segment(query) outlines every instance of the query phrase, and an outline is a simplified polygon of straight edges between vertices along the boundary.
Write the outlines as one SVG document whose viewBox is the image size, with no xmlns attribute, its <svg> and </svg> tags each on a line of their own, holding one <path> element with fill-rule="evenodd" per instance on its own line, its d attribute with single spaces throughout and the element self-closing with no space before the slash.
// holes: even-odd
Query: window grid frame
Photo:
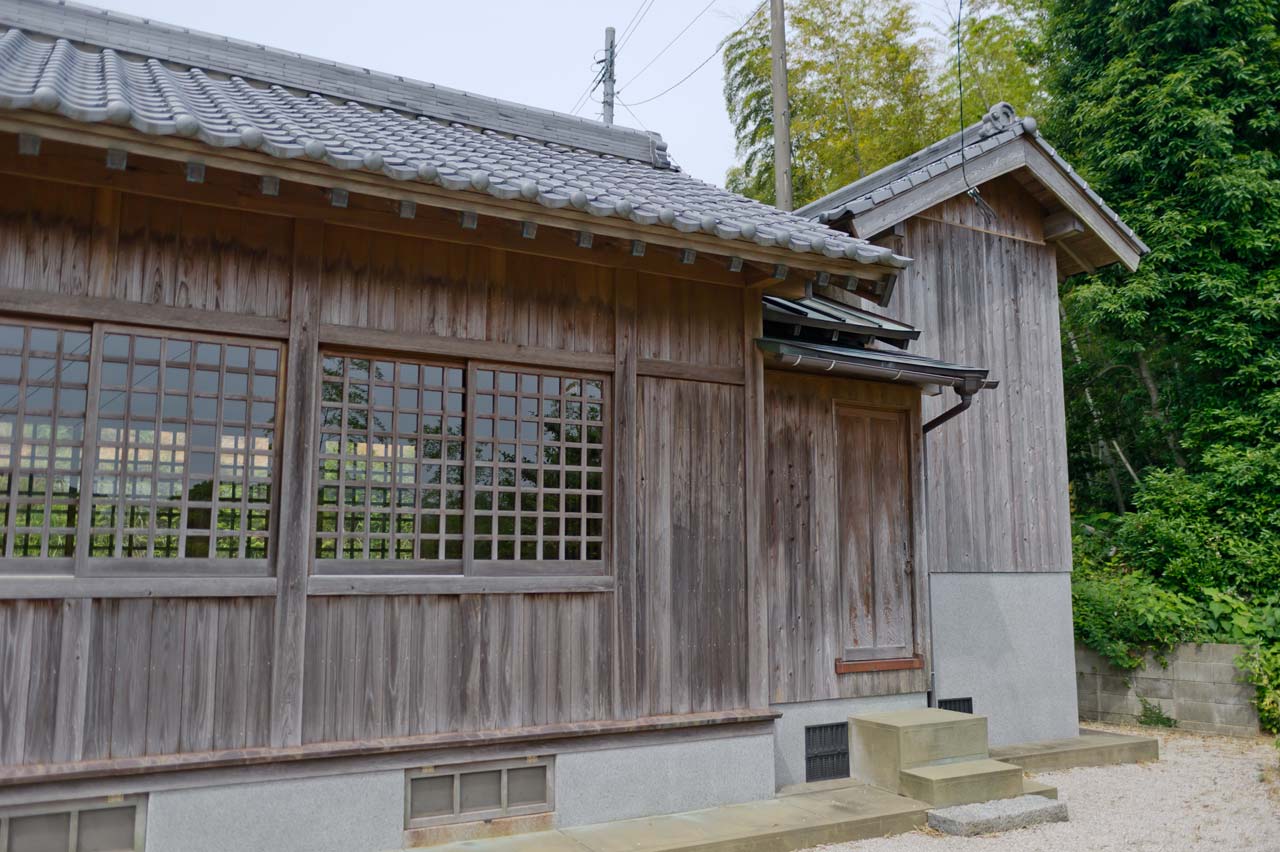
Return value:
<svg viewBox="0 0 1280 852">
<path fill-rule="evenodd" d="M 441 766 L 428 766 L 405 771 L 404 800 L 405 830 L 410 831 L 417 829 L 484 821 L 502 818 L 555 812 L 555 756 L 547 755 L 464 764 L 453 764 Z M 412 815 L 412 790 L 414 780 L 435 777 L 452 777 L 453 813 L 418 817 Z M 499 807 L 481 810 L 463 811 L 461 803 L 461 777 L 466 774 L 492 772 L 501 772 Z M 509 804 L 508 771 L 543 766 L 545 773 L 545 801 L 513 806 Z"/>
<path fill-rule="evenodd" d="M 189 531 L 185 524 L 177 528 L 178 554 L 172 557 L 154 555 L 154 538 L 160 536 L 160 528 L 155 526 L 156 492 L 154 486 L 147 502 L 149 510 L 147 556 L 124 556 L 122 539 L 130 534 L 124 518 L 117 517 L 111 533 L 117 537 L 111 556 L 93 556 L 91 536 L 99 534 L 92 523 L 95 496 L 91 482 L 88 512 L 82 512 L 87 535 L 85 547 L 77 551 L 77 573 L 89 576 L 271 576 L 276 551 L 286 385 L 287 341 L 257 337 L 104 322 L 94 323 L 94 345 L 98 348 L 91 365 L 93 415 L 92 452 L 86 447 L 85 465 L 91 480 L 96 474 L 101 438 L 99 428 L 99 398 L 103 391 L 101 369 L 106 357 L 104 341 L 108 334 L 127 335 L 130 339 L 124 424 L 126 433 L 132 421 L 130 411 L 134 391 L 133 372 L 136 363 L 136 339 L 143 336 L 161 341 L 156 368 L 156 411 L 153 423 L 158 434 L 166 420 L 163 408 L 167 390 L 165 382 L 169 362 L 166 345 L 171 338 L 190 343 L 188 388 L 185 393 L 188 406 L 183 422 L 189 431 L 195 420 L 192 404 L 196 395 L 197 347 L 202 343 L 219 345 L 218 377 L 212 453 L 213 465 L 210 478 L 215 485 L 208 501 L 210 516 L 208 556 L 189 557 L 184 554 Z M 249 446 L 255 429 L 253 379 L 259 376 L 254 359 L 258 348 L 276 352 L 274 407 L 271 429 L 269 500 L 261 505 L 268 512 L 266 553 L 260 557 L 244 556 L 252 531 L 249 527 L 249 493 L 253 452 Z M 241 395 L 246 406 L 245 433 L 245 468 L 239 476 L 228 480 L 242 487 L 241 497 L 234 501 L 234 510 L 241 513 L 241 529 L 233 536 L 219 536 L 216 529 L 222 501 L 217 487 L 224 483 L 220 469 L 225 451 L 220 442 L 224 434 L 228 348 L 237 346 L 249 349 L 246 369 L 230 371 L 246 376 L 246 392 Z M 177 502 L 181 518 L 189 506 L 190 465 L 185 463 L 181 474 L 182 492 Z M 238 544 L 236 557 L 217 556 L 218 538 L 234 538 Z M 125 487 L 126 459 L 122 452 L 118 475 L 121 488 Z M 122 492 L 111 498 L 118 510 L 125 507 Z M 149 474 L 153 485 L 161 480 L 157 470 Z M 117 447 L 123 451 L 132 444 L 122 440 Z M 192 445 L 188 443 L 185 451 L 190 455 Z"/>
<path fill-rule="evenodd" d="M 456 575 L 462 572 L 466 540 L 465 523 L 466 488 L 465 482 L 467 411 L 468 400 L 466 363 L 410 353 L 371 353 L 321 345 L 318 355 L 320 384 L 314 421 L 316 449 L 312 461 L 316 474 L 310 541 L 313 574 L 345 574 L 354 573 Z M 397 419 L 401 411 L 398 394 L 403 388 L 400 366 L 411 365 L 419 371 L 419 380 L 412 388 L 418 394 L 437 390 L 441 395 L 441 430 L 436 438 L 428 438 L 419 421 L 414 441 L 440 440 L 438 491 L 441 505 L 428 511 L 419 504 L 423 491 L 433 486 L 416 479 L 422 465 L 433 461 L 415 451 L 414 466 L 415 475 L 413 516 L 416 524 L 410 539 L 419 547 L 423 537 L 421 520 L 432 515 L 440 520 L 438 530 L 429 536 L 436 540 L 437 559 L 414 558 L 401 560 L 395 557 L 398 534 L 394 528 L 398 519 L 396 455 L 392 454 L 387 512 L 390 518 L 387 533 L 371 534 L 367 529 L 360 534 L 363 540 L 360 558 L 343 558 L 348 480 L 344 478 L 344 463 L 355 458 L 346 454 L 349 409 L 350 363 L 354 360 L 368 361 L 370 397 L 364 408 L 369 419 L 363 431 L 369 451 L 360 459 L 367 467 L 363 484 L 352 486 L 364 489 L 362 512 L 366 527 L 373 513 L 372 490 L 377 486 L 373 473 L 373 389 L 377 383 L 392 390 L 391 429 L 381 431 L 395 442 L 408 434 L 399 432 Z M 324 409 L 333 405 L 324 399 L 324 386 L 332 377 L 323 370 L 326 358 L 342 359 L 339 442 L 337 453 L 324 452 Z M 390 382 L 375 383 L 373 365 L 380 361 L 390 361 L 395 374 Z M 370 558 L 370 538 L 386 539 L 389 556 L 383 559 Z M 331 510 L 321 503 L 320 492 L 331 483 L 338 489 L 337 501 Z M 421 371 L 427 366 L 443 370 L 439 386 L 424 383 Z M 448 467 L 463 467 L 464 482 L 451 488 L 448 482 Z M 337 516 L 333 533 L 318 529 L 322 512 Z M 448 433 L 450 416 L 463 417 L 463 434 L 454 437 Z M 450 414 L 448 394 L 460 392 L 463 398 L 463 410 Z M 326 461 L 337 462 L 337 480 L 327 480 L 320 477 Z M 462 511 L 447 509 L 449 491 L 460 492 L 463 505 Z M 320 540 L 334 541 L 334 556 L 319 556 L 318 549 Z M 452 515 L 462 520 L 462 532 L 447 533 L 448 518 Z M 459 557 L 450 559 L 447 555 L 448 541 L 459 541 Z M 450 370 L 460 371 L 463 385 L 454 387 L 448 383 Z M 459 445 L 459 458 L 450 465 L 449 445 Z M 414 417 L 436 416 L 424 410 L 420 396 Z M 423 566 L 432 566 L 435 570 L 423 572 Z"/>
<path fill-rule="evenodd" d="M 466 471 L 467 538 L 464 544 L 464 573 L 476 576 L 606 576 L 612 563 L 611 499 L 612 495 L 612 375 L 530 363 L 521 365 L 505 362 L 476 359 L 468 361 Z M 577 491 L 585 502 L 581 512 L 573 513 L 582 519 L 583 529 L 576 537 L 583 550 L 579 559 L 548 559 L 543 556 L 544 520 L 551 516 L 559 519 L 560 554 L 568 541 L 564 531 L 568 514 L 563 505 L 569 490 L 562 485 L 554 491 L 560 495 L 559 509 L 549 514 L 542 507 L 546 490 L 543 477 L 546 470 L 543 433 L 538 435 L 537 486 L 531 490 L 537 496 L 536 525 L 536 558 L 524 560 L 517 551 L 522 541 L 520 522 L 524 516 L 519 499 L 525 491 L 519 483 L 519 425 L 523 418 L 518 408 L 510 417 L 498 414 L 497 399 L 504 393 L 526 396 L 519 385 L 521 375 L 532 374 L 539 378 L 537 421 L 541 430 L 544 421 L 543 404 L 548 398 L 564 402 L 564 392 L 549 397 L 542 391 L 542 379 L 597 381 L 601 384 L 601 418 L 600 513 L 587 513 L 585 504 L 589 494 L 585 481 L 589 469 L 585 456 L 588 445 L 584 435 L 580 443 L 584 455 L 578 465 L 570 466 L 563 461 L 564 437 L 554 445 L 561 449 L 561 463 L 555 469 L 562 475 L 574 469 L 583 475 L 583 484 Z M 504 560 L 492 551 L 487 559 L 475 557 L 475 504 L 476 438 L 474 432 L 476 422 L 484 416 L 495 423 L 508 418 L 517 424 L 517 435 L 510 440 L 517 446 L 517 460 L 511 464 L 517 470 L 517 481 L 510 489 L 517 499 L 510 514 L 514 519 L 513 547 L 517 549 L 512 558 Z M 497 444 L 501 441 L 496 433 L 486 440 L 494 446 L 494 458 L 483 464 L 495 472 L 493 483 L 485 487 L 494 497 L 494 507 L 487 511 L 496 524 L 487 537 L 495 545 L 504 538 L 495 527 L 501 516 L 495 502 L 502 486 L 497 485 Z M 599 559 L 585 558 L 587 543 L 586 521 L 596 515 L 601 522 Z M 502 393 L 497 387 L 497 375 L 503 371 L 517 374 L 516 390 Z M 491 414 L 479 414 L 474 399 L 481 392 L 493 396 L 496 404 Z M 475 376 L 481 370 L 494 372 L 494 388 L 482 391 Z M 557 422 L 563 427 L 567 419 L 562 412 Z M 584 391 L 579 397 L 585 407 L 588 398 Z M 580 422 L 585 430 L 587 422 L 584 410 Z"/>
<path fill-rule="evenodd" d="M 3 323 L 23 326 L 25 351 L 31 328 L 45 328 L 89 334 L 88 373 L 79 475 L 81 488 L 76 501 L 75 553 L 69 557 L 10 557 L 12 507 L 5 521 L 6 548 L 0 552 L 0 575 L 29 574 L 52 578 L 132 577 L 137 578 L 224 578 L 273 577 L 278 543 L 278 520 L 285 433 L 288 340 L 257 335 L 209 332 L 106 320 L 62 321 L 38 315 L 5 315 Z M 138 337 L 168 338 L 220 344 L 218 408 L 215 445 L 222 435 L 227 346 L 242 346 L 250 349 L 246 378 L 246 469 L 237 481 L 243 486 L 249 478 L 253 452 L 248 448 L 254 426 L 253 413 L 254 349 L 273 349 L 276 353 L 274 408 L 269 480 L 270 500 L 259 505 L 267 510 L 267 553 L 262 557 L 185 557 L 181 552 L 175 557 L 90 557 L 92 546 L 93 479 L 97 470 L 97 454 L 102 443 L 98 434 L 99 406 L 102 389 L 103 340 L 108 332 Z M 21 421 L 15 420 L 15 439 L 11 454 L 10 495 L 16 486 Z M 247 491 L 238 505 L 242 507 L 244 528 L 239 534 L 239 553 L 245 552 L 245 539 L 250 535 Z M 155 424 L 163 424 L 163 373 L 157 376 Z M 215 546 L 216 508 L 211 507 L 210 528 L 211 550 Z M 213 448 L 215 473 L 223 451 L 217 446 Z M 184 469 L 181 481 L 185 490 L 190 470 Z M 118 474 L 121 489 L 125 475 L 122 462 Z M 154 492 L 148 504 L 154 510 Z M 194 351 L 190 366 L 194 375 Z M 166 360 L 161 346 L 161 365 Z M 133 363 L 131 342 L 129 367 Z M 113 498 L 119 504 L 120 493 Z"/>
<path fill-rule="evenodd" d="M 81 526 L 85 483 L 84 474 L 90 447 L 89 434 L 91 412 L 95 403 L 93 388 L 93 369 L 96 353 L 93 324 L 66 322 L 40 317 L 4 317 L 3 324 L 22 328 L 22 345 L 18 351 L 3 350 L 6 355 L 19 357 L 21 364 L 13 431 L 9 443 L 8 482 L 5 495 L 4 544 L 0 557 L 7 565 L 49 568 L 65 568 L 73 566 L 82 549 Z M 71 470 L 79 480 L 79 490 L 74 501 L 65 503 L 69 507 L 75 505 L 76 522 L 74 527 L 56 527 L 60 534 L 74 538 L 73 555 L 49 556 L 49 537 L 54 534 L 50 522 L 53 500 L 51 474 L 57 468 L 46 466 L 44 496 L 40 501 L 28 499 L 20 501 L 18 493 L 24 470 L 22 449 L 27 442 L 24 433 L 28 415 L 27 393 L 32 384 L 28 369 L 32 353 L 32 332 L 37 329 L 48 330 L 58 333 L 57 349 L 53 354 L 56 377 L 49 387 L 52 397 L 50 413 L 51 429 L 46 455 L 50 460 L 58 445 L 56 435 L 57 425 L 62 416 L 60 408 L 64 386 L 61 375 L 66 362 L 64 344 L 68 332 L 89 335 L 90 346 L 83 359 L 70 359 L 86 363 L 85 408 L 81 416 L 81 437 L 78 446 L 80 453 L 80 466 Z M 35 527 L 17 525 L 19 506 L 41 506 L 42 519 L 37 534 L 40 538 L 40 554 L 33 556 L 14 553 L 19 528 L 28 536 Z"/>
<path fill-rule="evenodd" d="M 522 364 L 479 358 L 453 357 L 409 350 L 371 349 L 322 342 L 318 352 L 317 397 L 313 417 L 315 451 L 311 460 L 316 476 L 310 525 L 310 572 L 312 576 L 385 575 L 424 577 L 606 577 L 612 573 L 613 433 L 613 374 L 542 364 L 535 360 Z M 345 559 L 340 555 L 322 558 L 316 555 L 320 510 L 321 462 L 332 454 L 323 454 L 323 364 L 326 357 L 369 359 L 370 363 L 380 359 L 394 362 L 463 369 L 464 388 L 462 455 L 464 508 L 461 559 L 394 559 L 394 532 L 388 533 L 393 546 L 389 559 Z M 600 511 L 592 514 L 601 520 L 600 559 L 541 559 L 542 513 L 538 514 L 538 559 L 475 559 L 474 554 L 475 532 L 475 466 L 474 459 L 477 385 L 474 374 L 482 369 L 567 378 L 596 381 L 601 383 L 602 421 Z M 445 543 L 443 505 L 446 473 L 442 470 L 441 548 Z M 576 537 L 585 544 L 588 538 L 585 532 L 587 513 L 583 507 L 584 531 Z M 586 476 L 585 454 L 582 464 L 574 466 Z M 564 510 L 560 509 L 562 543 Z M 540 456 L 538 469 L 541 476 L 544 461 Z M 442 463 L 448 452 L 442 447 Z M 580 493 L 587 498 L 585 483 Z M 344 374 L 344 417 L 346 379 Z M 543 489 L 535 490 L 541 498 Z M 488 486 L 496 494 L 496 486 Z"/>
</svg>

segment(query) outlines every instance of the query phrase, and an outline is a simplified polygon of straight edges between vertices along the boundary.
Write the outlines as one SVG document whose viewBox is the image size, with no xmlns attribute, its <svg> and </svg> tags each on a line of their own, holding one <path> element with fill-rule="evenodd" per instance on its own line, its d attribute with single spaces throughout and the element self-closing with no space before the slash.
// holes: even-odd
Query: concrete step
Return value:
<svg viewBox="0 0 1280 852">
<path fill-rule="evenodd" d="M 1020 796 L 1024 794 L 1022 770 L 1015 765 L 988 759 L 975 760 L 916 767 L 900 771 L 899 791 L 904 795 L 941 807 L 989 801 Z"/>
<path fill-rule="evenodd" d="M 927 804 L 846 780 L 842 786 L 822 785 L 773 799 L 669 815 L 643 818 L 492 839 L 462 841 L 428 848 L 433 852 L 779 852 L 905 833 L 925 826 Z"/>
<path fill-rule="evenodd" d="M 991 756 L 996 759 L 1016 764 L 1031 772 L 1055 771 L 1077 767 L 1147 762 L 1159 759 L 1159 741 L 1155 738 L 1081 729 L 1079 735 L 1074 737 L 1015 744 L 991 749 Z"/>
<path fill-rule="evenodd" d="M 1056 787 L 1049 786 L 1029 778 L 1023 778 L 1023 795 L 1029 795 L 1040 796 L 1045 798 L 1057 800 L 1058 796 L 1058 791 Z"/>
<path fill-rule="evenodd" d="M 851 775 L 865 782 L 901 793 L 898 776 L 902 770 L 925 765 L 979 760 L 988 757 L 986 717 L 931 708 L 851 716 L 849 726 Z"/>
</svg>

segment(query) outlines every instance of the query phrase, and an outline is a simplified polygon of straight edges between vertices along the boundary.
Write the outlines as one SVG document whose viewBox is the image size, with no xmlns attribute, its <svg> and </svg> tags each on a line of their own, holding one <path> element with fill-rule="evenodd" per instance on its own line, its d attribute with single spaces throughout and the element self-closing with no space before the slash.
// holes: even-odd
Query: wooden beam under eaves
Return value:
<svg viewBox="0 0 1280 852">
<path fill-rule="evenodd" d="M 41 157 L 19 156 L 16 135 L 5 140 L 4 119 L 0 116 L 0 174 L 101 188 L 228 209 L 324 221 L 332 224 L 460 244 L 479 245 L 519 253 L 742 288 L 775 271 L 776 263 L 749 258 L 750 245 L 717 240 L 709 250 L 707 238 L 673 232 L 672 237 L 697 243 L 691 263 L 681 263 L 683 246 L 650 239 L 665 236 L 659 229 L 645 229 L 643 255 L 635 254 L 636 235 L 614 235 L 603 218 L 592 216 L 593 249 L 576 248 L 573 222 L 559 221 L 552 225 L 540 214 L 535 239 L 522 238 L 522 220 L 438 205 L 405 191 L 395 195 L 365 194 L 360 187 L 347 192 L 347 207 L 332 207 L 333 190 L 346 173 L 324 183 L 295 181 L 290 174 L 229 170 L 217 151 L 207 157 L 204 183 L 192 184 L 186 180 L 184 160 L 129 153 L 127 172 L 107 169 L 102 149 L 63 139 L 42 137 Z M 817 271 L 796 265 L 788 269 L 791 290 L 803 289 L 802 277 L 815 275 Z M 860 276 L 876 277 L 889 268 L 870 265 L 853 269 Z M 797 263 L 818 260 L 816 255 L 797 255 Z M 403 202 L 412 202 L 413 219 L 402 216 L 410 208 Z M 473 193 L 458 193 L 466 201 Z"/>
</svg>

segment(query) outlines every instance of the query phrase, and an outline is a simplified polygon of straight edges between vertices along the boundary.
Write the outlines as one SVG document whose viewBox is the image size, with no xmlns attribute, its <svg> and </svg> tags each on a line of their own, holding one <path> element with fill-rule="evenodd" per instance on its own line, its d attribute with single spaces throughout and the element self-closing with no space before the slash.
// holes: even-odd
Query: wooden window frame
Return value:
<svg viewBox="0 0 1280 852">
<path fill-rule="evenodd" d="M 310 521 L 311 571 L 308 586 L 310 594 L 406 593 L 419 588 L 426 593 L 445 593 L 456 588 L 459 592 L 568 591 L 611 591 L 612 562 L 613 448 L 613 385 L 615 378 L 611 372 L 576 369 L 532 360 L 522 364 L 499 360 L 443 356 L 412 350 L 370 350 L 322 342 L 317 357 L 366 358 L 462 369 L 466 377 L 464 382 L 463 495 L 465 513 L 461 559 L 366 559 L 320 558 L 315 553 L 321 482 L 317 476 Z M 601 382 L 602 409 L 600 545 L 600 559 L 503 559 L 475 557 L 475 471 L 476 421 L 481 415 L 477 414 L 477 372 L 482 370 L 535 373 L 539 375 Z M 311 463 L 318 473 L 321 463 L 322 393 L 318 393 L 313 419 L 315 449 Z M 537 516 L 539 525 L 545 517 L 540 509 Z M 585 458 L 579 468 L 586 474 Z M 556 515 L 563 518 L 563 508 Z"/>
<path fill-rule="evenodd" d="M 64 321 L 36 314 L 0 316 L 0 321 L 31 327 L 44 327 L 88 333 L 91 337 L 87 399 L 82 443 L 75 555 L 68 558 L 0 557 L 0 591 L 7 595 L 31 582 L 51 588 L 67 585 L 64 595 L 78 593 L 78 587 L 111 582 L 124 582 L 119 594 L 142 594 L 150 580 L 186 580 L 185 594 L 201 594 L 201 589 L 231 582 L 261 579 L 274 583 L 273 568 L 277 545 L 280 480 L 284 434 L 287 343 L 280 339 L 221 332 L 210 333 L 109 320 Z M 102 389 L 103 339 L 109 332 L 137 337 L 172 337 L 190 341 L 273 349 L 277 351 L 273 448 L 271 452 L 271 494 L 268 503 L 268 551 L 264 558 L 113 557 L 91 557 L 93 483 L 101 440 L 98 431 L 99 408 Z M 220 363 L 217 429 L 221 429 L 226 363 Z M 157 381 L 157 422 L 162 422 L 163 389 Z M 215 467 L 219 450 L 214 447 Z M 252 429 L 251 419 L 245 428 Z"/>
<path fill-rule="evenodd" d="M 555 812 L 555 762 L 552 756 L 535 757 L 419 768 L 406 771 L 404 791 L 404 828 L 410 830 L 445 825 L 486 821 L 495 819 Z M 414 818 L 412 814 L 412 785 L 416 779 L 449 776 L 453 777 L 453 813 Z M 461 775 L 491 771 L 501 771 L 500 806 L 496 808 L 465 812 L 461 810 Z M 545 767 L 546 795 L 543 802 L 512 806 L 507 804 L 508 792 L 508 771 L 530 767 Z"/>
<path fill-rule="evenodd" d="M 49 520 L 53 502 L 50 487 L 46 482 L 44 499 L 39 502 L 18 500 L 18 491 L 21 480 L 23 435 L 28 413 L 25 403 L 32 380 L 27 370 L 23 369 L 18 380 L 17 407 L 14 417 L 14 430 L 9 439 L 9 479 L 5 501 L 8 508 L 4 520 L 4 547 L 0 549 L 0 575 L 30 573 L 33 567 L 39 566 L 41 573 L 65 573 L 73 569 L 80 550 L 80 518 L 82 514 L 85 486 L 83 477 L 89 442 L 90 410 L 96 403 L 92 392 L 93 382 L 94 335 L 92 325 L 51 319 L 20 317 L 6 318 L 3 324 L 20 326 L 23 331 L 23 343 L 16 354 L 29 363 L 33 351 L 30 343 L 32 330 L 36 328 L 52 330 L 59 334 L 59 351 L 54 355 L 55 367 L 60 373 L 66 362 L 62 344 L 67 333 L 88 335 L 90 345 L 84 359 L 86 365 L 85 392 L 85 406 L 80 418 L 82 434 L 78 445 L 80 453 L 80 469 L 75 471 L 80 484 L 75 502 L 77 523 L 72 533 L 76 542 L 76 553 L 71 556 L 48 557 L 48 539 L 51 534 Z M 44 556 L 24 556 L 8 555 L 14 550 L 18 527 L 16 520 L 19 505 L 40 505 L 42 514 L 40 549 Z M 62 416 L 58 403 L 65 388 L 59 376 L 50 386 L 52 407 L 50 417 L 56 420 Z M 50 452 L 59 445 L 52 433 L 48 444 Z M 46 467 L 46 479 L 53 473 L 53 467 Z M 78 382 L 70 387 L 78 389 Z"/>
<path fill-rule="evenodd" d="M 10 820 L 16 818 L 65 813 L 69 814 L 69 836 L 68 851 L 77 852 L 79 845 L 78 829 L 80 815 L 85 812 L 130 807 L 134 808 L 134 829 L 133 852 L 141 852 L 145 849 L 148 797 L 144 794 L 123 796 L 114 796 L 103 799 L 86 799 L 0 807 L 0 852 L 8 849 Z"/>
</svg>

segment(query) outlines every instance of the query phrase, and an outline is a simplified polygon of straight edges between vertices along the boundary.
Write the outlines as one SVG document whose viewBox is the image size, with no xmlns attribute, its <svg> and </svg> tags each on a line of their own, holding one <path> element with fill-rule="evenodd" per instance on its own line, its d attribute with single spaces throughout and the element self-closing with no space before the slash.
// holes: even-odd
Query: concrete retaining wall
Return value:
<svg viewBox="0 0 1280 852">
<path fill-rule="evenodd" d="M 1142 710 L 1142 698 L 1152 702 L 1186 730 L 1242 736 L 1257 736 L 1259 723 L 1256 708 L 1251 704 L 1256 690 L 1235 666 L 1233 660 L 1243 652 L 1242 646 L 1229 644 L 1178 645 L 1166 656 L 1167 668 L 1149 656 L 1143 668 L 1130 671 L 1117 669 L 1090 649 L 1080 646 L 1076 649 L 1079 714 L 1082 720 L 1135 723 Z"/>
</svg>

